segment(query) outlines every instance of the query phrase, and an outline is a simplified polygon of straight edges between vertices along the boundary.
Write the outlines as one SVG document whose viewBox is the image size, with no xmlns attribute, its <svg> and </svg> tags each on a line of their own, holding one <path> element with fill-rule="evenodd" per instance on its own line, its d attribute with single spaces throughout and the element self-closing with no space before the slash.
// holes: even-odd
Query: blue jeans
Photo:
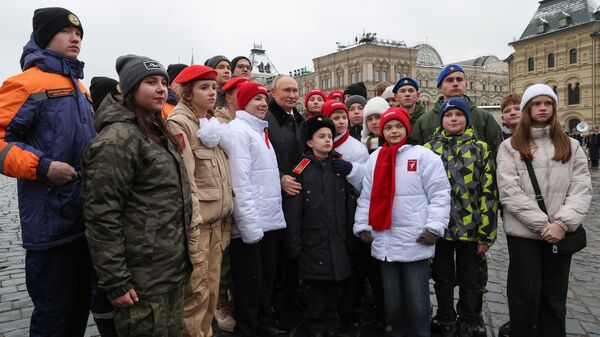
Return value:
<svg viewBox="0 0 600 337">
<path fill-rule="evenodd" d="M 393 337 L 410 337 L 414 336 L 425 337 L 430 337 L 430 321 L 431 317 L 429 291 L 429 269 L 427 260 L 422 260 L 413 262 L 380 262 L 380 268 L 382 277 L 385 300 L 386 322 L 386 336 Z"/>
</svg>

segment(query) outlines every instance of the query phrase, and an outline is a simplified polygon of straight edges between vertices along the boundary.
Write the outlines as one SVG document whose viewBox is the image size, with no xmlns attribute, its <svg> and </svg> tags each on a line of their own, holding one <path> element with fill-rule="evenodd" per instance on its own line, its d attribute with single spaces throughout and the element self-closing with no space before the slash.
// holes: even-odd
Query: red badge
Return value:
<svg viewBox="0 0 600 337">
<path fill-rule="evenodd" d="M 417 170 L 417 160 L 415 159 L 410 159 L 409 161 L 408 159 L 407 170 L 409 172 L 416 172 Z"/>
<path fill-rule="evenodd" d="M 298 175 L 302 173 L 303 170 L 307 167 L 310 162 L 311 161 L 307 158 L 305 158 L 294 168 L 293 173 L 298 174 Z"/>
<path fill-rule="evenodd" d="M 179 133 L 181 134 L 176 134 L 174 135 L 178 142 L 179 146 L 181 150 L 184 150 L 186 146 L 184 137 L 183 133 Z"/>
</svg>

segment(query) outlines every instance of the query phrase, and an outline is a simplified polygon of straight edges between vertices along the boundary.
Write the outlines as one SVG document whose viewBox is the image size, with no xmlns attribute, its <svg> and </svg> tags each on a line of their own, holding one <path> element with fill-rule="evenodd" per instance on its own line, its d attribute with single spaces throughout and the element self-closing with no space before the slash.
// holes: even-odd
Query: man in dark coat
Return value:
<svg viewBox="0 0 600 337">
<path fill-rule="evenodd" d="M 268 132 L 270 141 L 276 154 L 284 196 L 294 196 L 301 192 L 301 186 L 291 174 L 294 167 L 300 160 L 304 147 L 300 139 L 300 125 L 304 119 L 295 107 L 299 97 L 298 84 L 292 77 L 283 75 L 276 78 L 271 91 L 273 98 L 269 103 L 269 109 L 264 119 L 268 122 Z M 291 309 L 286 304 L 294 300 L 298 284 L 297 269 L 297 259 L 282 258 L 278 260 L 279 269 L 284 275 L 277 275 L 282 293 L 277 295 L 281 309 Z M 286 256 L 282 239 L 276 256 Z M 284 230 L 280 230 L 283 239 Z M 275 302 L 276 308 L 280 306 Z M 280 312 L 280 317 L 285 316 Z M 286 210 L 284 206 L 284 215 Z"/>
<path fill-rule="evenodd" d="M 586 138 L 586 146 L 588 147 L 590 160 L 591 160 L 592 168 L 597 168 L 599 164 L 600 152 L 600 135 L 597 127 L 593 127 L 591 132 Z"/>
</svg>

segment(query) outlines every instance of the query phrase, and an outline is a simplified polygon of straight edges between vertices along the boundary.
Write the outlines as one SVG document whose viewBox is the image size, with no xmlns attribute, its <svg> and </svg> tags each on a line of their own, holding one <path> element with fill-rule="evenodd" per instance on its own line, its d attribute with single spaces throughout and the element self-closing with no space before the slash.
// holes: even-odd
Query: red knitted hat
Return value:
<svg viewBox="0 0 600 337">
<path fill-rule="evenodd" d="M 336 98 L 343 99 L 344 95 L 344 94 L 342 90 L 334 90 L 328 94 L 327 97 L 328 100 Z"/>
<path fill-rule="evenodd" d="M 304 104 L 304 106 L 307 107 L 308 102 L 311 96 L 316 95 L 320 95 L 323 99 L 325 102 L 327 99 L 326 94 L 322 90 L 316 89 L 314 89 L 310 91 L 305 95 Z"/>
<path fill-rule="evenodd" d="M 266 88 L 261 84 L 254 82 L 245 82 L 238 85 L 236 92 L 238 107 L 243 110 L 251 99 L 255 96 L 259 94 L 263 94 L 268 97 L 268 92 Z"/>
<path fill-rule="evenodd" d="M 322 114 L 329 118 L 331 118 L 332 113 L 337 110 L 344 110 L 348 115 L 348 110 L 345 104 L 339 101 L 335 100 L 327 100 L 323 105 L 322 110 Z"/>
<path fill-rule="evenodd" d="M 225 85 L 222 87 L 222 91 L 224 92 L 234 88 L 236 88 L 242 83 L 249 82 L 249 79 L 245 77 L 236 77 L 227 81 Z"/>
<path fill-rule="evenodd" d="M 381 115 L 379 127 L 381 133 L 384 128 L 385 124 L 392 120 L 399 120 L 403 124 L 407 131 L 407 135 L 410 134 L 410 124 L 407 110 L 401 107 L 394 108 L 390 108 Z"/>
</svg>

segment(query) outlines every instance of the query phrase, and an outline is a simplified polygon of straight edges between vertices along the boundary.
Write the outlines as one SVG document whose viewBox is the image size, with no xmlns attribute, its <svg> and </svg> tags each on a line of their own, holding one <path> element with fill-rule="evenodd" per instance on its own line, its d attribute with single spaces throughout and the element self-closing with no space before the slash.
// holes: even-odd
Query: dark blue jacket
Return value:
<svg viewBox="0 0 600 337">
<path fill-rule="evenodd" d="M 78 240 L 83 239 L 84 226 L 82 212 L 81 180 L 79 178 L 72 182 L 63 186 L 55 186 L 46 179 L 49 166 L 52 161 L 59 161 L 67 163 L 74 167 L 77 172 L 81 172 L 80 157 L 87 145 L 95 136 L 93 113 L 88 91 L 79 80 L 83 77 L 83 62 L 58 54 L 47 49 L 42 49 L 31 39 L 24 48 L 21 60 L 22 73 L 7 79 L 0 89 L 0 173 L 18 179 L 18 188 L 23 247 L 32 250 L 44 250 Z"/>
</svg>

